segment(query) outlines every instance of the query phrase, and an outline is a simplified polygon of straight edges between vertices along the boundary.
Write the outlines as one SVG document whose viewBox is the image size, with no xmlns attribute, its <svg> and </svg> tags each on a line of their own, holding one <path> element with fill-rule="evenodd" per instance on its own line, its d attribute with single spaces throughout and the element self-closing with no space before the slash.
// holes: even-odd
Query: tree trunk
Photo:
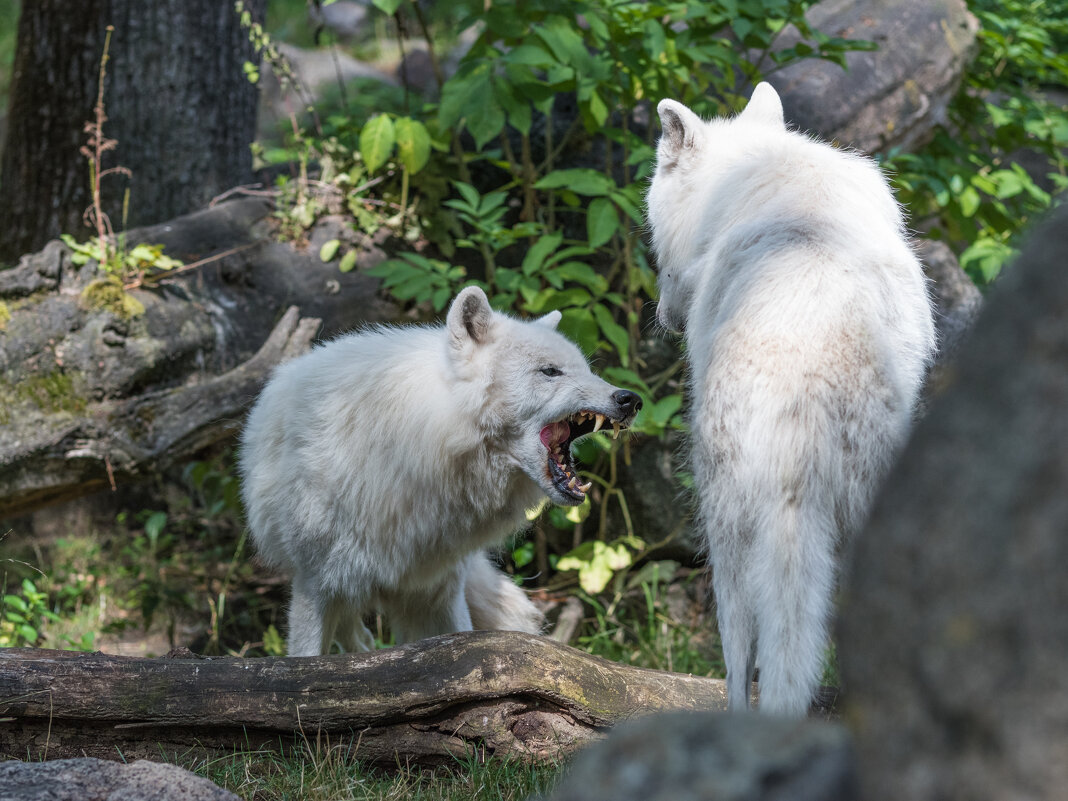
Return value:
<svg viewBox="0 0 1068 801">
<path fill-rule="evenodd" d="M 544 761 L 560 759 L 625 719 L 665 710 L 723 710 L 727 701 L 724 681 L 636 668 L 613 663 L 546 639 L 513 632 L 474 632 L 449 635 L 367 654 L 303 658 L 197 658 L 187 652 L 180 658 L 150 659 L 34 649 L 0 649 L 0 758 L 38 759 L 89 756 L 113 759 L 244 749 L 289 749 L 310 740 L 350 750 L 363 761 L 393 764 L 438 764 L 464 754 Z"/>
<path fill-rule="evenodd" d="M 229 255 L 162 281 L 158 287 L 134 289 L 128 294 L 145 308 L 141 315 L 128 314 L 117 304 L 86 299 L 85 288 L 101 277 L 95 261 L 77 268 L 63 242 L 53 241 L 42 252 L 25 257 L 17 268 L 0 272 L 0 518 L 29 512 L 38 507 L 155 474 L 170 464 L 191 458 L 205 447 L 232 435 L 274 365 L 305 347 L 315 336 L 331 336 L 365 322 L 397 319 L 397 308 L 377 297 L 378 281 L 357 270 L 344 274 L 318 258 L 318 245 L 326 239 L 340 238 L 359 250 L 358 267 L 373 264 L 385 256 L 374 241 L 357 235 L 336 218 L 324 218 L 310 231 L 311 244 L 303 250 L 264 235 L 271 206 L 259 198 L 229 202 L 157 227 L 132 231 L 130 242 L 163 243 L 168 254 L 188 262 L 221 253 Z"/>
<path fill-rule="evenodd" d="M 199 208 L 226 189 L 251 180 L 250 142 L 255 138 L 257 89 L 244 78 L 243 63 L 255 58 L 230 0 L 79 0 L 24 0 L 20 17 L 6 138 L 0 164 L 0 260 L 12 261 L 63 233 L 79 235 L 86 230 L 82 215 L 90 203 L 89 167 L 79 148 L 86 142 L 85 123 L 92 119 L 106 26 L 114 26 L 105 90 L 105 135 L 119 143 L 107 156 L 104 167 L 122 165 L 133 171 L 130 181 L 117 174 L 103 177 L 104 207 L 117 231 L 122 227 L 123 192 L 130 187 L 128 226 L 156 223 Z M 246 0 L 246 7 L 262 21 L 266 0 Z"/>
</svg>

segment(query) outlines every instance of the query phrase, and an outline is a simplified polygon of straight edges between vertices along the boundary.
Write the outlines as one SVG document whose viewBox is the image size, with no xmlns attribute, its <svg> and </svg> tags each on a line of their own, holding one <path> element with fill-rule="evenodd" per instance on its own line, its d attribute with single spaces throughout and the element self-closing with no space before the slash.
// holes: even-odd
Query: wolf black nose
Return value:
<svg viewBox="0 0 1068 801">
<path fill-rule="evenodd" d="M 617 390 L 612 395 L 613 400 L 624 414 L 628 416 L 635 413 L 640 410 L 643 404 L 641 397 L 637 394 L 631 391 L 625 390 Z"/>
</svg>

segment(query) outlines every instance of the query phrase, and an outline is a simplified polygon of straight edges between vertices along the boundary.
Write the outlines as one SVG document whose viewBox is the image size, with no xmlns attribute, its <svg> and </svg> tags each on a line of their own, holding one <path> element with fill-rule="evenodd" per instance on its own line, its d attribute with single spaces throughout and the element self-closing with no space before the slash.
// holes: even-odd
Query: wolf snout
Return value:
<svg viewBox="0 0 1068 801">
<path fill-rule="evenodd" d="M 641 397 L 637 393 L 627 390 L 620 389 L 615 391 L 611 396 L 613 401 L 620 410 L 620 417 L 628 419 L 637 413 L 641 408 L 643 404 Z"/>
</svg>

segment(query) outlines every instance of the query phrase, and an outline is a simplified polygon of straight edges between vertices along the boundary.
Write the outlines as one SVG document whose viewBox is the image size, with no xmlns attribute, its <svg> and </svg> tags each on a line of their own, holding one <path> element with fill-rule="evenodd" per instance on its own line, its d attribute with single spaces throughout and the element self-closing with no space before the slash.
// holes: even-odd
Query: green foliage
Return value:
<svg viewBox="0 0 1068 801">
<path fill-rule="evenodd" d="M 585 542 L 558 560 L 555 568 L 559 571 L 577 570 L 579 583 L 582 590 L 591 595 L 602 592 L 611 580 L 614 574 L 631 566 L 634 560 L 634 552 L 644 549 L 646 543 L 635 537 L 622 537 L 611 544 L 596 540 Z"/>
<path fill-rule="evenodd" d="M 462 266 L 455 266 L 441 260 L 427 258 L 416 253 L 404 253 L 398 258 L 385 261 L 365 271 L 368 275 L 382 279 L 384 288 L 400 301 L 419 303 L 430 303 L 435 312 L 442 312 L 452 297 L 454 288 L 463 278 L 466 271 Z"/>
<path fill-rule="evenodd" d="M 694 586 L 694 580 L 701 572 L 682 570 L 676 561 L 648 561 L 638 570 L 620 572 L 613 578 L 611 591 L 594 596 L 580 591 L 579 596 L 592 614 L 584 620 L 577 641 L 577 646 L 597 656 L 637 666 L 703 676 L 724 677 L 725 671 L 714 623 L 707 613 L 703 589 Z"/>
<path fill-rule="evenodd" d="M 58 620 L 58 616 L 49 607 L 47 594 L 38 590 L 34 582 L 27 578 L 22 581 L 19 594 L 5 594 L 2 599 L 3 609 L 3 618 L 0 622 L 0 646 L 31 647 L 37 645 L 43 628 L 48 622 Z"/>
<path fill-rule="evenodd" d="M 980 20 L 979 51 L 950 110 L 952 130 L 938 130 L 931 144 L 916 154 L 890 152 L 883 163 L 893 171 L 897 192 L 915 219 L 933 223 L 931 234 L 949 241 L 961 254 L 961 265 L 980 285 L 993 280 L 1015 253 L 1019 235 L 1054 203 L 1051 195 L 1068 187 L 1068 108 L 1048 98 L 1046 87 L 1068 87 L 1068 2 L 970 0 L 969 6 Z M 1041 187 L 1013 158 L 1023 148 L 1034 152 L 1045 164 L 1045 180 L 1053 193 Z"/>
<path fill-rule="evenodd" d="M 163 254 L 163 245 L 136 244 L 132 249 L 126 249 L 123 236 L 119 238 L 119 246 L 112 246 L 109 241 L 102 247 L 99 240 L 92 240 L 82 243 L 77 242 L 72 235 L 62 234 L 61 239 L 72 250 L 71 261 L 79 267 L 92 260 L 96 261 L 104 271 L 121 281 L 143 280 L 146 276 L 157 277 L 161 273 L 165 273 L 183 266 L 181 261 Z"/>
</svg>

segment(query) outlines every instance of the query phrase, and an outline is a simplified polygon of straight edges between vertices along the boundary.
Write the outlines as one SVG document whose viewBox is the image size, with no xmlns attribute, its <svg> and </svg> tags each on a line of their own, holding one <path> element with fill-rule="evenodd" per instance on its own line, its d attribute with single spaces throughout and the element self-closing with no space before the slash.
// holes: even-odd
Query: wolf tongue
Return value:
<svg viewBox="0 0 1068 801">
<path fill-rule="evenodd" d="M 541 430 L 540 435 L 541 441 L 546 448 L 551 451 L 556 444 L 562 442 L 566 441 L 570 433 L 570 427 L 566 421 L 560 421 L 546 426 Z"/>
</svg>

